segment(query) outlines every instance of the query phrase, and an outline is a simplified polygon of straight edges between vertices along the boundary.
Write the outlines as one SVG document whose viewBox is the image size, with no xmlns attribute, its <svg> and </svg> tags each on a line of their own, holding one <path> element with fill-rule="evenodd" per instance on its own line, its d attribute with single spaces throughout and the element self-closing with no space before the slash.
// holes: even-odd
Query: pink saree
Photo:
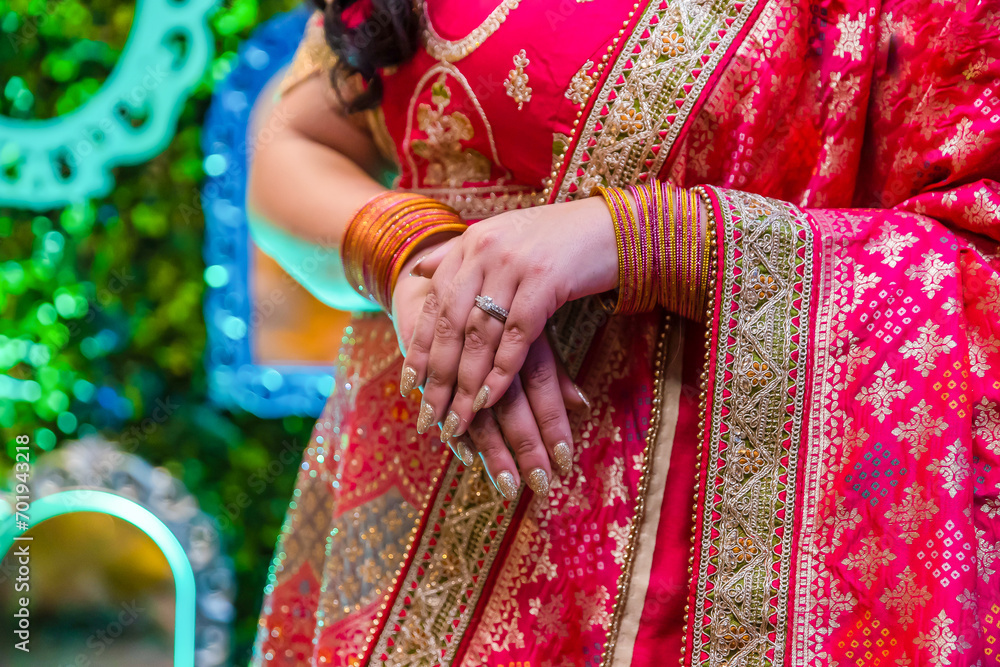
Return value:
<svg viewBox="0 0 1000 667">
<path fill-rule="evenodd" d="M 389 322 L 382 316 L 357 317 L 345 333 L 337 387 L 307 449 L 267 585 L 254 661 L 262 665 L 763 665 L 987 665 L 1000 663 L 1000 91 L 1000 7 L 972 0 L 807 3 L 794 0 L 587 2 L 428 0 L 424 52 L 385 78 L 386 96 L 371 124 L 376 137 L 400 165 L 399 187 L 441 198 L 472 221 L 506 210 L 586 196 L 596 184 L 624 185 L 654 178 L 714 186 L 719 245 L 717 286 L 703 326 L 659 312 L 610 318 L 591 300 L 570 303 L 555 316 L 559 351 L 594 407 L 574 417 L 574 473 L 554 479 L 547 499 L 525 488 L 514 502 L 501 499 L 478 463 L 466 469 L 435 437 L 415 434 L 416 401 L 397 395 L 401 359 Z"/>
</svg>

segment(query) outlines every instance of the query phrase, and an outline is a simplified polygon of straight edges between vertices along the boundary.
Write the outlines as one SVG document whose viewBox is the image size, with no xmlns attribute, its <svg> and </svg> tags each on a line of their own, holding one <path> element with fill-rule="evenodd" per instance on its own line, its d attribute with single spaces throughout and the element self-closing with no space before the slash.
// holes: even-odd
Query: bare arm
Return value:
<svg viewBox="0 0 1000 667">
<path fill-rule="evenodd" d="M 307 240 L 331 246 L 339 245 L 352 214 L 373 196 L 386 189 L 374 178 L 386 164 L 371 137 L 342 115 L 336 96 L 323 76 L 313 76 L 290 90 L 271 111 L 259 134 L 250 174 L 249 204 L 257 213 L 295 235 Z"/>
</svg>

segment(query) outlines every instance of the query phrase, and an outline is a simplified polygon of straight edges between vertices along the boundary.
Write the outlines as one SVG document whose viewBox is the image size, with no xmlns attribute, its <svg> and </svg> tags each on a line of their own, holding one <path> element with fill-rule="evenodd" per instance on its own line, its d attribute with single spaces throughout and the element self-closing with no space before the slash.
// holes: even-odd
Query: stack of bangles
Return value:
<svg viewBox="0 0 1000 667">
<path fill-rule="evenodd" d="M 341 248 L 341 255 L 344 272 L 351 285 L 363 296 L 376 302 L 387 312 L 391 312 L 391 296 L 401 269 L 420 243 L 431 236 L 442 233 L 462 233 L 467 227 L 452 208 L 428 197 L 404 192 L 387 191 L 370 199 L 357 211 L 348 225 Z"/>
<path fill-rule="evenodd" d="M 707 303 L 715 253 L 714 206 L 707 188 L 684 189 L 665 183 L 655 183 L 623 188 L 597 187 L 594 192 L 603 197 L 610 210 L 614 224 L 619 258 L 619 287 L 615 303 L 605 306 L 614 313 L 634 313 L 650 311 L 658 304 L 684 317 L 696 320 L 703 320 Z"/>
</svg>

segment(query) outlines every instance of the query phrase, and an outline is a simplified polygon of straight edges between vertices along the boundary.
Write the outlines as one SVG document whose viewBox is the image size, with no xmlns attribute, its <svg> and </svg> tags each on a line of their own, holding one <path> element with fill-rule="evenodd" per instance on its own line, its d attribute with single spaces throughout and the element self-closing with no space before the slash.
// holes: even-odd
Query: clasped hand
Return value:
<svg viewBox="0 0 1000 667">
<path fill-rule="evenodd" d="M 422 433 L 440 423 L 442 441 L 457 442 L 478 452 L 502 495 L 512 498 L 523 475 L 536 492 L 546 492 L 554 463 L 564 472 L 569 472 L 572 440 L 567 410 L 582 407 L 587 401 L 558 361 L 544 333 L 548 318 L 565 302 L 616 288 L 618 273 L 618 260 L 611 218 L 603 199 L 595 198 L 508 212 L 472 225 L 465 233 L 434 246 L 405 266 L 393 295 L 393 321 L 406 355 L 400 387 L 404 394 L 422 385 L 423 395 L 416 428 Z M 477 295 L 487 296 L 509 311 L 505 323 L 475 305 Z"/>
</svg>

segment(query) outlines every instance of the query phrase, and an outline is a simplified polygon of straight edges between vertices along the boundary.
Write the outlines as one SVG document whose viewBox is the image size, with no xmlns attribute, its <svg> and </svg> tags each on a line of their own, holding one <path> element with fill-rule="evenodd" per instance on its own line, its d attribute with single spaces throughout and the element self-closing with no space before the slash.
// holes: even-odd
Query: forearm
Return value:
<svg viewBox="0 0 1000 667">
<path fill-rule="evenodd" d="M 332 101 L 323 81 L 316 78 L 295 89 L 272 110 L 257 138 L 250 175 L 249 203 L 254 212 L 302 239 L 328 246 L 339 246 L 352 215 L 367 201 L 386 189 L 376 178 L 385 165 L 371 139 L 353 123 L 331 111 Z"/>
</svg>

